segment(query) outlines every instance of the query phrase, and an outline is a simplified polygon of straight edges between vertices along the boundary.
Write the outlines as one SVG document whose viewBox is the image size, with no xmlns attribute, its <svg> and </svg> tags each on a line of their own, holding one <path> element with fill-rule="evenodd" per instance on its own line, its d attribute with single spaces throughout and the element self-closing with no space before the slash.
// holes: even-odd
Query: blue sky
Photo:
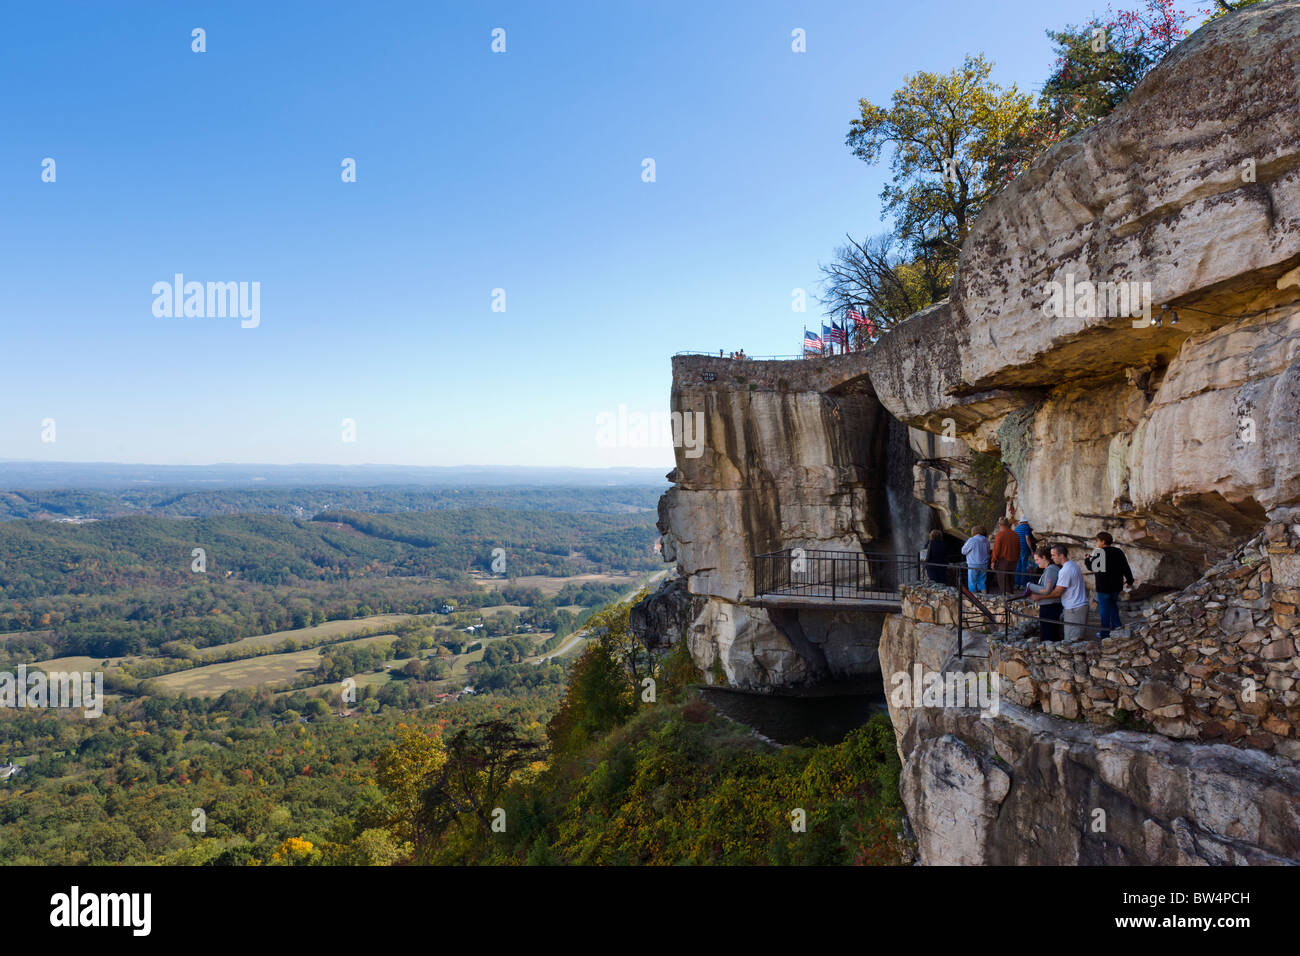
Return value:
<svg viewBox="0 0 1300 956">
<path fill-rule="evenodd" d="M 1045 29 L 1082 21 L 1105 6 L 1023 0 L 990 4 L 929 0 L 906 3 L 409 3 L 31 4 L 10 8 L 0 42 L 3 323 L 0 458 L 193 464 L 220 462 L 671 466 L 671 448 L 601 448 L 597 415 L 666 410 L 672 352 L 688 349 L 792 353 L 821 310 L 791 311 L 791 289 L 817 290 L 818 268 L 844 236 L 881 232 L 878 195 L 888 167 L 869 167 L 850 156 L 843 139 L 861 95 L 883 104 L 908 72 L 952 69 L 966 53 L 985 52 L 1000 82 L 1036 88 L 1051 66 Z M 245 330 L 235 318 L 156 318 L 152 286 L 180 271 L 188 280 L 260 282 L 260 326 Z M 356 158 L 357 183 L 340 182 L 342 158 Z M 192 28 L 206 29 L 206 53 L 191 52 Z M 792 29 L 806 30 L 807 53 L 791 52 Z M 506 53 L 490 51 L 495 27 L 506 29 Z M 43 158 L 56 160 L 56 182 L 41 182 Z M 656 160 L 656 182 L 641 181 L 644 157 Z M 506 312 L 490 310 L 495 288 L 506 290 Z M 356 421 L 356 441 L 343 442 L 342 419 Z M 42 420 L 55 420 L 55 442 L 42 442 Z"/>
</svg>

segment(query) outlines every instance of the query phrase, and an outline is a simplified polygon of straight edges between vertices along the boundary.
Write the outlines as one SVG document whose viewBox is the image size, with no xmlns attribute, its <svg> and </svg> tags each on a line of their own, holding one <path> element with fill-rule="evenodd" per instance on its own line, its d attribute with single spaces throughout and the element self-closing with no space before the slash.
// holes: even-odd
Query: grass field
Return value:
<svg viewBox="0 0 1300 956">
<path fill-rule="evenodd" d="M 106 673 L 121 670 L 123 664 L 131 664 L 145 659 L 134 656 L 109 658 L 82 656 L 68 656 L 33 663 L 29 667 L 44 671 L 67 672 L 77 671 L 82 672 L 93 672 L 102 670 Z M 107 659 L 107 667 L 103 665 Z"/>
<path fill-rule="evenodd" d="M 568 584 L 599 583 L 631 586 L 647 576 L 644 572 L 632 574 L 589 574 L 564 577 L 526 576 L 510 579 L 499 578 L 481 579 L 476 582 L 480 587 L 490 590 L 498 590 L 503 586 L 515 586 L 538 589 L 543 595 L 548 597 L 557 594 Z"/>
<path fill-rule="evenodd" d="M 284 653 L 265 655 L 243 660 L 206 665 L 151 679 L 150 683 L 161 694 L 206 697 L 217 697 L 229 690 L 291 682 L 303 674 L 313 671 L 320 661 L 320 653 L 316 648 Z M 372 643 L 391 642 L 396 639 L 394 635 L 387 634 L 346 641 L 333 646 L 364 646 Z"/>
<path fill-rule="evenodd" d="M 333 621 L 304 628 L 288 630 L 250 637 L 226 644 L 200 649 L 199 658 L 206 660 L 225 658 L 233 653 L 249 653 L 257 648 L 277 646 L 286 639 L 294 639 L 302 650 L 328 642 L 346 634 L 374 628 L 390 628 L 409 620 L 433 618 L 434 615 L 400 614 L 380 614 L 363 618 Z"/>
</svg>

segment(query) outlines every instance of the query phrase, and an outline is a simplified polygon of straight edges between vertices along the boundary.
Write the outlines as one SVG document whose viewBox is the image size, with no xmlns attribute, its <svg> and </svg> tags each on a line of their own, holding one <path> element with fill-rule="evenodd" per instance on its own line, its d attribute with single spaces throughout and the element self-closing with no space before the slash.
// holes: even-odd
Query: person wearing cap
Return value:
<svg viewBox="0 0 1300 956">
<path fill-rule="evenodd" d="M 1016 580 L 1018 588 L 1023 587 L 1032 580 L 1035 563 L 1034 555 L 1038 546 L 1038 542 L 1028 521 L 1023 511 L 1019 517 L 1019 522 L 1013 529 L 1019 538 L 1020 550 L 1017 566 L 1017 575 Z"/>
</svg>

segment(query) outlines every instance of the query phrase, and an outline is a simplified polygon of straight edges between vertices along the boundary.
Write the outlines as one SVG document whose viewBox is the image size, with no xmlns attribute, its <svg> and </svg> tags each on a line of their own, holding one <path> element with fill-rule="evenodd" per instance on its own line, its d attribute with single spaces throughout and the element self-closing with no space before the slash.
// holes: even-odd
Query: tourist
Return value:
<svg viewBox="0 0 1300 956">
<path fill-rule="evenodd" d="M 1111 629 L 1122 627 L 1118 604 L 1121 591 L 1132 589 L 1134 577 L 1124 552 L 1113 544 L 1113 537 L 1103 530 L 1096 535 L 1096 550 L 1085 559 L 1085 568 L 1095 575 L 1094 581 L 1101 628 L 1098 633 L 1099 640 L 1107 637 Z"/>
<path fill-rule="evenodd" d="M 930 532 L 929 539 L 925 552 L 927 578 L 934 583 L 946 585 L 948 581 L 947 565 L 949 561 L 948 546 L 941 530 L 935 529 Z"/>
<path fill-rule="evenodd" d="M 998 518 L 997 529 L 993 542 L 991 556 L 993 569 L 995 573 L 994 582 L 996 592 L 1006 594 L 1013 590 L 1015 572 L 1020 556 L 1020 537 L 1011 529 L 1010 522 L 1006 517 Z"/>
<path fill-rule="evenodd" d="M 1062 607 L 1057 583 L 1060 569 L 1053 561 L 1050 549 L 1045 545 L 1041 545 L 1035 549 L 1034 559 L 1042 574 L 1038 583 L 1028 583 L 1029 596 L 1038 606 L 1040 626 L 1040 640 L 1045 641 L 1059 641 L 1062 635 L 1061 627 Z"/>
<path fill-rule="evenodd" d="M 967 587 L 971 592 L 987 593 L 987 580 L 990 556 L 990 546 L 983 526 L 975 526 L 972 530 L 972 535 L 962 547 L 962 553 L 965 557 L 968 570 L 967 579 Z"/>
<path fill-rule="evenodd" d="M 1065 623 L 1065 641 L 1083 640 L 1089 604 L 1085 580 L 1082 571 L 1076 562 L 1068 559 L 1068 545 L 1059 543 L 1052 546 L 1052 559 L 1060 569 L 1057 580 L 1057 590 L 1061 592 L 1062 616 Z"/>
<path fill-rule="evenodd" d="M 1032 570 L 1034 566 L 1034 555 L 1038 546 L 1038 542 L 1023 511 L 1018 524 L 1013 529 L 1020 540 L 1020 553 L 1017 565 L 1016 587 L 1021 588 L 1028 584 L 1032 577 Z"/>
</svg>

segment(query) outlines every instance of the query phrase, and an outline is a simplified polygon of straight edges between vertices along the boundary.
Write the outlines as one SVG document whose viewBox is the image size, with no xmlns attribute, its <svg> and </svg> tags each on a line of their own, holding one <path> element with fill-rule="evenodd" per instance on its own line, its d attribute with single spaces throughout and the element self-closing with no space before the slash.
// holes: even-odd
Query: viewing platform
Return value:
<svg viewBox="0 0 1300 956">
<path fill-rule="evenodd" d="M 868 553 L 790 548 L 755 556 L 755 595 L 745 603 L 756 607 L 798 609 L 815 608 L 854 609 L 884 613 L 899 613 L 901 606 L 900 586 L 921 581 L 923 571 L 919 555 L 872 554 Z"/>
</svg>

